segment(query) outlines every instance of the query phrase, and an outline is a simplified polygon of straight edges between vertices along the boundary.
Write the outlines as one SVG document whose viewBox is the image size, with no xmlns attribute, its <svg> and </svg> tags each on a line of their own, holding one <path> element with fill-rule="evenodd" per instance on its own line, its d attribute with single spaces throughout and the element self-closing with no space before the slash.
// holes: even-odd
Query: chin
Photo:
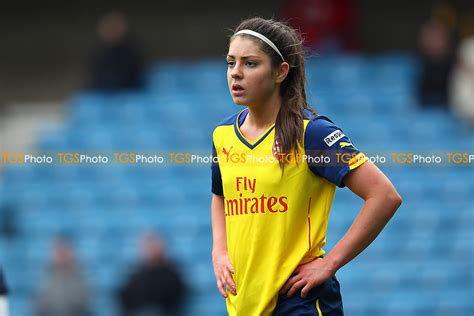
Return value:
<svg viewBox="0 0 474 316">
<path fill-rule="evenodd" d="M 233 98 L 233 102 L 238 105 L 244 106 L 248 103 L 242 98 Z"/>
</svg>

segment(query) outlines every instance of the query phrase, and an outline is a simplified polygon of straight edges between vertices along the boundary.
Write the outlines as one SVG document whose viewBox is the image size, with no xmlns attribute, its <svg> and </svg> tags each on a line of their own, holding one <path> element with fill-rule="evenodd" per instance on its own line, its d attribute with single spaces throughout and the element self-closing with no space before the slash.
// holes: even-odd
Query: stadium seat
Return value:
<svg viewBox="0 0 474 316">
<path fill-rule="evenodd" d="M 77 254 L 94 289 L 93 313 L 99 315 L 118 315 L 114 290 L 136 260 L 138 253 L 136 239 L 143 231 L 157 230 L 165 239 L 170 257 L 182 270 L 192 289 L 184 315 L 223 315 L 226 307 L 216 288 L 210 256 L 212 245 L 210 217 L 210 164 L 122 165 L 113 163 L 104 166 L 64 164 L 47 167 L 8 165 L 3 171 L 3 184 L 0 188 L 0 206 L 10 205 L 15 208 L 21 235 L 18 245 L 0 238 L 0 256 L 12 284 L 12 315 L 32 315 L 29 299 L 41 277 L 39 268 L 47 264 L 51 239 L 58 233 L 67 233 L 72 237 Z M 364 253 L 337 273 L 341 283 L 345 310 L 348 315 L 466 315 L 472 312 L 472 241 L 474 178 L 469 176 L 473 168 L 460 166 L 402 165 L 389 163 L 378 165 L 394 183 L 404 200 L 403 205 L 379 237 Z M 40 150 L 86 151 L 168 153 L 192 152 L 207 156 L 212 151 L 212 130 L 220 121 L 243 108 L 233 104 L 228 92 L 225 60 L 162 61 L 149 68 L 146 78 L 146 90 L 139 92 L 104 93 L 95 91 L 78 91 L 67 104 L 67 117 L 63 124 L 49 127 L 40 133 L 36 148 Z M 416 59 L 410 55 L 394 53 L 380 56 L 347 55 L 309 58 L 306 63 L 308 79 L 308 99 L 320 114 L 329 116 L 354 142 L 366 154 L 415 151 L 452 150 L 472 152 L 474 144 L 473 132 L 459 126 L 453 115 L 441 109 L 420 109 L 417 104 L 414 89 L 418 67 Z M 337 190 L 329 221 L 326 250 L 330 250 L 350 226 L 364 202 L 347 188 Z"/>
</svg>

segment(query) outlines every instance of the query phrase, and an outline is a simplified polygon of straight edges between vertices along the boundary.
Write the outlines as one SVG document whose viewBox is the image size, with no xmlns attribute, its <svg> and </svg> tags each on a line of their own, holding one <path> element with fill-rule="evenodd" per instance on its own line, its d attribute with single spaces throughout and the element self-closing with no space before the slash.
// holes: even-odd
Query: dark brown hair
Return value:
<svg viewBox="0 0 474 316">
<path fill-rule="evenodd" d="M 275 126 L 275 137 L 280 146 L 280 154 L 298 153 L 298 145 L 303 144 L 303 121 L 305 117 L 304 110 L 307 110 L 316 115 L 316 111 L 307 103 L 305 88 L 306 83 L 305 74 L 305 66 L 303 40 L 300 34 L 295 30 L 282 22 L 264 19 L 259 17 L 255 17 L 242 21 L 234 31 L 234 33 L 244 29 L 252 30 L 263 35 L 273 42 L 289 65 L 289 71 L 287 76 L 280 86 L 280 94 L 282 98 L 282 104 L 276 119 Z M 262 50 L 271 57 L 272 65 L 274 69 L 278 69 L 282 62 L 281 56 L 267 44 L 258 38 L 247 34 L 240 34 L 236 36 L 244 36 L 257 42 Z M 281 166 L 284 167 L 284 163 L 279 162 Z M 233 35 L 230 40 L 231 42 L 235 35 Z"/>
</svg>

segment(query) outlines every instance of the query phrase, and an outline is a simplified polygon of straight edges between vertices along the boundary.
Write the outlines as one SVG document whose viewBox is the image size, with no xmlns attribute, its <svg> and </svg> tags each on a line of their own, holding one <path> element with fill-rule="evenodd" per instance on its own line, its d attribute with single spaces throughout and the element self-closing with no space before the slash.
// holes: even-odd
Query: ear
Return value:
<svg viewBox="0 0 474 316">
<path fill-rule="evenodd" d="M 289 65 L 287 62 L 283 62 L 279 67 L 278 72 L 277 70 L 275 81 L 276 83 L 280 83 L 284 81 L 284 80 L 287 76 L 289 71 Z"/>
</svg>

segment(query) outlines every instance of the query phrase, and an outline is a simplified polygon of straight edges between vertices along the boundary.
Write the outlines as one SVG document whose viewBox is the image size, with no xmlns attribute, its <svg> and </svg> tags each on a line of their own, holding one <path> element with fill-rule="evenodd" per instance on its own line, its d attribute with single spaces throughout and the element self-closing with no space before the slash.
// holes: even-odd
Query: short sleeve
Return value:
<svg viewBox="0 0 474 316">
<path fill-rule="evenodd" d="M 217 153 L 215 147 L 213 143 L 212 154 L 212 162 L 211 166 L 212 176 L 212 193 L 216 194 L 217 195 L 223 195 L 223 191 L 221 174 L 219 166 L 217 159 Z"/>
<path fill-rule="evenodd" d="M 318 116 L 309 122 L 305 130 L 304 141 L 305 152 L 309 167 L 313 173 L 322 177 L 333 183 L 339 187 L 345 187 L 343 180 L 348 173 L 364 163 L 368 160 L 366 156 L 356 148 L 349 137 L 344 134 L 343 130 L 338 127 L 328 118 L 324 116 Z"/>
<path fill-rule="evenodd" d="M 6 295 L 8 291 L 7 288 L 3 274 L 3 272 L 0 268 L 0 296 L 2 296 Z"/>
</svg>

